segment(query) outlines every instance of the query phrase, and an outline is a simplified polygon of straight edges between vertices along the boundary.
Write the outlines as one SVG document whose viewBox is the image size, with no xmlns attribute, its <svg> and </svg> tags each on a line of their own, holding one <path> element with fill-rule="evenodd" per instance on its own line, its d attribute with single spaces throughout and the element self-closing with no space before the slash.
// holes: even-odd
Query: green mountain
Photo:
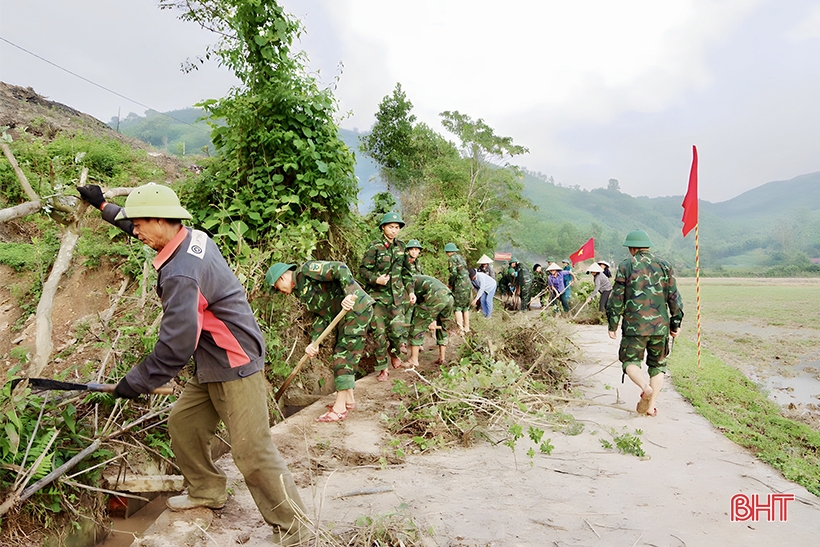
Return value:
<svg viewBox="0 0 820 547">
<path fill-rule="evenodd" d="M 141 140 L 168 154 L 177 156 L 200 155 L 214 153 L 210 138 L 211 127 L 201 119 L 205 113 L 200 108 L 187 108 L 163 113 L 148 109 L 143 117 L 131 112 L 124 118 L 119 119 L 115 116 L 108 122 L 108 126 L 127 136 Z"/>
<path fill-rule="evenodd" d="M 628 255 L 621 245 L 626 233 L 634 229 L 646 229 L 659 253 L 671 260 L 680 268 L 694 268 L 694 230 L 684 239 L 681 234 L 682 196 L 655 198 L 633 197 L 618 191 L 617 184 L 589 191 L 559 186 L 544 178 L 526 174 L 524 180 L 525 194 L 538 209 L 522 211 L 520 219 L 506 227 L 514 249 L 533 261 L 539 261 L 551 256 L 559 259 L 575 251 L 590 237 L 595 237 L 597 256 L 616 261 Z M 699 229 L 701 267 L 710 269 L 729 268 L 755 269 L 776 267 L 799 268 L 807 266 L 810 258 L 820 257 L 820 172 L 782 181 L 770 182 L 724 202 L 716 203 L 701 201 Z"/>
</svg>

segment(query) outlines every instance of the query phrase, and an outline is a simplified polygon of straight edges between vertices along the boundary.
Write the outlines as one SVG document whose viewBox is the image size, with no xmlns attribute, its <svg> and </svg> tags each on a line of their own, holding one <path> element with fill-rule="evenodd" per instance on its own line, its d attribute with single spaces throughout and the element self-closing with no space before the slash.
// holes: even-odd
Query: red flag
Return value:
<svg viewBox="0 0 820 547">
<path fill-rule="evenodd" d="M 594 238 L 590 238 L 579 250 L 574 253 L 569 257 L 573 266 L 578 262 L 582 262 L 586 260 L 594 259 L 595 254 L 594 247 Z"/>
<path fill-rule="evenodd" d="M 684 211 L 682 218 L 683 226 L 682 231 L 684 238 L 698 223 L 698 159 L 697 148 L 693 144 L 693 159 L 690 174 L 687 193 L 682 204 Z"/>
</svg>

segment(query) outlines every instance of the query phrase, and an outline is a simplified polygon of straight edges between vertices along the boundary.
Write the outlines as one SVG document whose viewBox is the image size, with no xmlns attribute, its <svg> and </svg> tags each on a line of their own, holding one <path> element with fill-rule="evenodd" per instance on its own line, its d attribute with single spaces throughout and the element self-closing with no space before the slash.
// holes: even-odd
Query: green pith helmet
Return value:
<svg viewBox="0 0 820 547">
<path fill-rule="evenodd" d="M 517 263 L 520 261 L 515 257 L 511 257 L 509 262 L 510 264 Z"/>
<path fill-rule="evenodd" d="M 191 214 L 180 205 L 179 198 L 173 190 L 166 186 L 152 182 L 132 190 L 126 200 L 124 208 L 116 215 L 115 220 L 147 218 L 160 218 L 181 220 L 186 219 L 192 219 Z"/>
<path fill-rule="evenodd" d="M 652 247 L 652 244 L 647 233 L 642 230 L 634 230 L 627 235 L 623 244 L 624 247 L 635 248 L 647 248 Z"/>
<path fill-rule="evenodd" d="M 458 248 L 455 244 L 451 242 L 446 244 L 444 250 L 446 252 L 458 252 Z"/>
<path fill-rule="evenodd" d="M 398 212 L 389 212 L 384 214 L 379 225 L 380 229 L 384 225 L 390 223 L 398 223 L 400 226 L 400 228 L 403 228 L 405 224 Z"/>
<path fill-rule="evenodd" d="M 296 264 L 289 264 L 280 262 L 276 263 L 270 267 L 265 276 L 266 282 L 269 286 L 273 287 L 275 284 L 284 273 L 289 270 L 296 270 Z"/>
<path fill-rule="evenodd" d="M 414 239 L 412 239 L 408 241 L 406 245 L 406 249 L 417 248 L 423 250 L 423 248 L 418 240 Z"/>
</svg>

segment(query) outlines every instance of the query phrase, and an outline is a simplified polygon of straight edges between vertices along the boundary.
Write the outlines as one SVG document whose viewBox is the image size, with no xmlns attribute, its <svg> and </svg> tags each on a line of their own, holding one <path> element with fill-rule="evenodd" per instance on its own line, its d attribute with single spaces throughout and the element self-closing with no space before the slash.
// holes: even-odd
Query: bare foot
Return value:
<svg viewBox="0 0 820 547">
<path fill-rule="evenodd" d="M 383 369 L 377 377 L 378 382 L 384 382 L 388 381 L 388 374 L 387 369 Z"/>
<path fill-rule="evenodd" d="M 650 405 L 653 392 L 652 388 L 647 384 L 643 389 L 641 397 L 636 407 L 636 411 L 640 414 L 647 414 Z"/>
<path fill-rule="evenodd" d="M 658 413 L 658 411 L 657 407 L 653 407 L 652 409 L 647 411 L 646 414 L 647 416 L 656 417 L 657 417 Z"/>
<path fill-rule="evenodd" d="M 406 368 L 414 368 L 420 365 L 419 364 L 417 361 L 415 361 L 409 360 L 402 364 Z"/>
<path fill-rule="evenodd" d="M 403 368 L 403 365 L 401 359 L 396 356 L 392 355 L 390 357 L 392 367 L 395 369 L 399 369 Z"/>
</svg>

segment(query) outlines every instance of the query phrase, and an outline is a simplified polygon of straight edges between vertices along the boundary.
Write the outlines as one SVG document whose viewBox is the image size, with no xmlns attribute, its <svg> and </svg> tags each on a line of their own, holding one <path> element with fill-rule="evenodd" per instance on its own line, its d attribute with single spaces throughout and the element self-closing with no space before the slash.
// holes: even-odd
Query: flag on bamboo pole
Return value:
<svg viewBox="0 0 820 547">
<path fill-rule="evenodd" d="M 690 173 L 687 193 L 682 204 L 684 211 L 682 219 L 683 225 L 682 231 L 684 238 L 694 227 L 695 233 L 695 277 L 697 320 L 697 365 L 699 370 L 701 366 L 701 301 L 700 282 L 699 249 L 698 208 L 698 161 L 697 148 L 693 144 L 693 159 Z"/>
<path fill-rule="evenodd" d="M 569 257 L 571 261 L 573 266 L 578 262 L 594 259 L 595 254 L 594 247 L 594 238 L 590 238 L 579 250 L 574 253 Z"/>
<path fill-rule="evenodd" d="M 693 158 L 690 173 L 687 193 L 682 204 L 684 211 L 682 218 L 683 226 L 682 231 L 684 238 L 698 223 L 698 159 L 697 148 L 693 144 Z"/>
</svg>

